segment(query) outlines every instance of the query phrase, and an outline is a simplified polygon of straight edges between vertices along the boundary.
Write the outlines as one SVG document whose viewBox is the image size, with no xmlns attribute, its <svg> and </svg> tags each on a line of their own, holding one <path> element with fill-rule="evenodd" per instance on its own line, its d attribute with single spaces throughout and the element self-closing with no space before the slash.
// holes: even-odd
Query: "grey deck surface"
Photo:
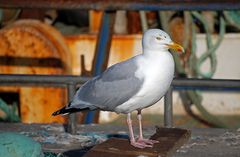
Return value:
<svg viewBox="0 0 240 157">
<path fill-rule="evenodd" d="M 4 123 L 0 123 L 0 132 L 4 131 L 5 132 L 17 132 L 31 137 L 35 140 L 41 142 L 44 151 L 49 151 L 58 153 L 63 152 L 78 152 L 80 156 L 80 150 L 84 152 L 89 150 L 85 148 L 87 148 L 101 142 L 105 141 L 109 137 L 118 137 L 120 136 L 126 138 L 127 136 L 127 126 L 97 125 L 78 125 L 78 130 L 77 135 L 71 135 L 65 132 L 65 130 L 63 126 L 59 124 L 40 124 Z M 174 156 L 175 157 L 236 157 L 240 157 L 240 129 L 236 130 L 216 129 L 209 128 L 207 129 L 191 129 L 192 135 L 188 143 L 181 147 Z M 149 137 L 155 133 L 155 126 L 147 127 L 145 125 L 144 132 L 145 136 Z"/>
</svg>

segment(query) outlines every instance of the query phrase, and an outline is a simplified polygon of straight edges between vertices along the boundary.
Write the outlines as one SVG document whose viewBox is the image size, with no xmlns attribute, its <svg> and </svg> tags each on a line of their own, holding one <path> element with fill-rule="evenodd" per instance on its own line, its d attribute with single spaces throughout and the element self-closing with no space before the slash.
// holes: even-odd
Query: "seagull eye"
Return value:
<svg viewBox="0 0 240 157">
<path fill-rule="evenodd" d="M 160 37 L 156 37 L 157 40 L 162 40 L 162 38 Z"/>
</svg>

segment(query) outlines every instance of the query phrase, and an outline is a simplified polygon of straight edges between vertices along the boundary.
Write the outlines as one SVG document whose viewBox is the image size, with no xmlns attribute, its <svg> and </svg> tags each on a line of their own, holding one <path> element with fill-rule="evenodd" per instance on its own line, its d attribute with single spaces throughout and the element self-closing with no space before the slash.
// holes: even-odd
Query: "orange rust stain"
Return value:
<svg viewBox="0 0 240 157">
<path fill-rule="evenodd" d="M 34 122 L 39 123 L 60 122 L 64 122 L 64 119 L 61 117 L 51 117 L 52 112 L 56 110 L 61 106 L 62 106 L 63 99 L 66 97 L 65 92 L 61 91 L 64 89 L 56 88 L 45 88 L 39 87 L 35 88 L 26 87 L 22 88 L 21 87 L 20 95 L 21 93 L 20 101 L 21 105 L 21 109 L 22 121 L 30 123 Z M 31 95 L 34 97 L 29 98 L 29 95 Z M 52 119 L 51 120 L 51 121 L 48 120 Z"/>
<path fill-rule="evenodd" d="M 94 10 L 90 11 L 90 19 L 89 23 L 90 27 L 90 32 L 93 33 L 98 33 L 100 26 L 103 13 L 102 11 L 97 11 Z"/>
<path fill-rule="evenodd" d="M 120 62 L 126 60 L 130 58 L 135 54 L 134 50 L 135 38 L 132 36 L 127 36 L 129 37 L 123 36 L 115 36 L 113 39 L 110 54 L 110 64 L 112 64 Z"/>
<path fill-rule="evenodd" d="M 71 44 L 71 43 L 75 43 L 76 41 L 87 40 L 95 42 L 96 40 L 96 35 L 92 34 L 84 34 L 80 35 L 77 35 L 65 36 L 65 39 L 66 43 Z"/>
<path fill-rule="evenodd" d="M 85 57 L 85 62 L 87 70 L 91 70 L 92 61 L 94 56 L 95 48 L 97 37 L 96 35 L 80 35 L 76 36 L 69 36 L 65 37 L 66 42 L 71 52 L 72 58 L 72 62 L 73 74 L 78 75 L 82 74 L 81 73 L 80 55 L 84 55 Z M 141 52 L 136 52 L 136 44 L 142 43 L 141 42 L 141 40 L 138 35 L 114 35 L 112 41 L 111 49 L 110 50 L 109 62 L 108 66 L 113 64 L 127 59 Z"/>
<path fill-rule="evenodd" d="M 80 75 L 81 73 L 80 55 L 84 55 L 85 59 L 86 69 L 89 70 L 91 69 L 92 61 L 94 55 L 96 43 L 96 39 L 97 39 L 96 35 L 81 35 L 77 36 L 71 36 L 65 37 L 66 42 L 70 50 L 72 58 L 72 71 L 74 75 Z"/>
</svg>

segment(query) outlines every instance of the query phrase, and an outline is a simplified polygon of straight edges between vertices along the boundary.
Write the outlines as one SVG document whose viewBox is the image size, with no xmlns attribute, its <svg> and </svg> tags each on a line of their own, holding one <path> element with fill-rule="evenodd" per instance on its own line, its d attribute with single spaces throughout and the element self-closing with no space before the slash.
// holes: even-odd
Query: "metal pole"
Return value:
<svg viewBox="0 0 240 157">
<path fill-rule="evenodd" d="M 102 16 L 101 26 L 99 31 L 96 48 L 95 50 L 95 54 L 93 62 L 93 69 L 92 71 L 94 76 L 101 74 L 107 67 L 108 63 L 109 55 L 110 50 L 112 41 L 113 29 L 115 21 L 115 17 L 116 13 L 115 11 L 105 11 Z"/>
<path fill-rule="evenodd" d="M 95 52 L 96 57 L 95 55 L 93 62 L 93 75 L 96 76 L 100 74 L 107 68 L 111 43 L 112 36 L 115 19 L 116 12 L 114 11 L 105 11 L 102 18 L 100 30 L 98 37 L 98 39 Z M 89 112 L 88 112 L 85 120 L 85 124 L 89 124 L 94 122 L 94 118 L 96 113 L 96 111 L 91 111 Z"/>
<path fill-rule="evenodd" d="M 173 115 L 172 100 L 172 95 L 173 87 L 171 86 L 167 92 L 164 98 L 164 126 L 167 127 L 172 127 L 173 125 Z"/>
<path fill-rule="evenodd" d="M 70 114 L 68 122 L 68 126 L 67 131 L 68 132 L 72 134 L 76 134 L 76 114 L 74 113 L 72 114 Z M 67 85 L 68 93 L 68 102 L 70 102 L 72 100 L 75 93 L 76 88 L 76 84 L 74 83 L 70 83 Z"/>
</svg>

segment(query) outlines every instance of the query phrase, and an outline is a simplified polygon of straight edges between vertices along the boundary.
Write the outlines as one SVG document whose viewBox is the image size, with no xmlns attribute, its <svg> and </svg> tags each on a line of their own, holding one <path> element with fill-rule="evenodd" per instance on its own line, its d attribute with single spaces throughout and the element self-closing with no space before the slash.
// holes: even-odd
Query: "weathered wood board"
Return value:
<svg viewBox="0 0 240 157">
<path fill-rule="evenodd" d="M 150 138 L 159 141 L 159 143 L 154 144 L 153 148 L 146 148 L 142 149 L 136 148 L 130 145 L 129 140 L 120 138 L 111 138 L 105 142 L 94 147 L 83 157 L 96 157 L 94 156 L 103 157 L 107 156 L 110 157 L 133 157 L 138 156 L 157 157 L 161 156 L 162 157 L 167 157 L 171 155 L 186 142 L 187 142 L 191 135 L 191 132 L 188 130 L 176 128 L 157 128 L 156 133 Z"/>
</svg>

